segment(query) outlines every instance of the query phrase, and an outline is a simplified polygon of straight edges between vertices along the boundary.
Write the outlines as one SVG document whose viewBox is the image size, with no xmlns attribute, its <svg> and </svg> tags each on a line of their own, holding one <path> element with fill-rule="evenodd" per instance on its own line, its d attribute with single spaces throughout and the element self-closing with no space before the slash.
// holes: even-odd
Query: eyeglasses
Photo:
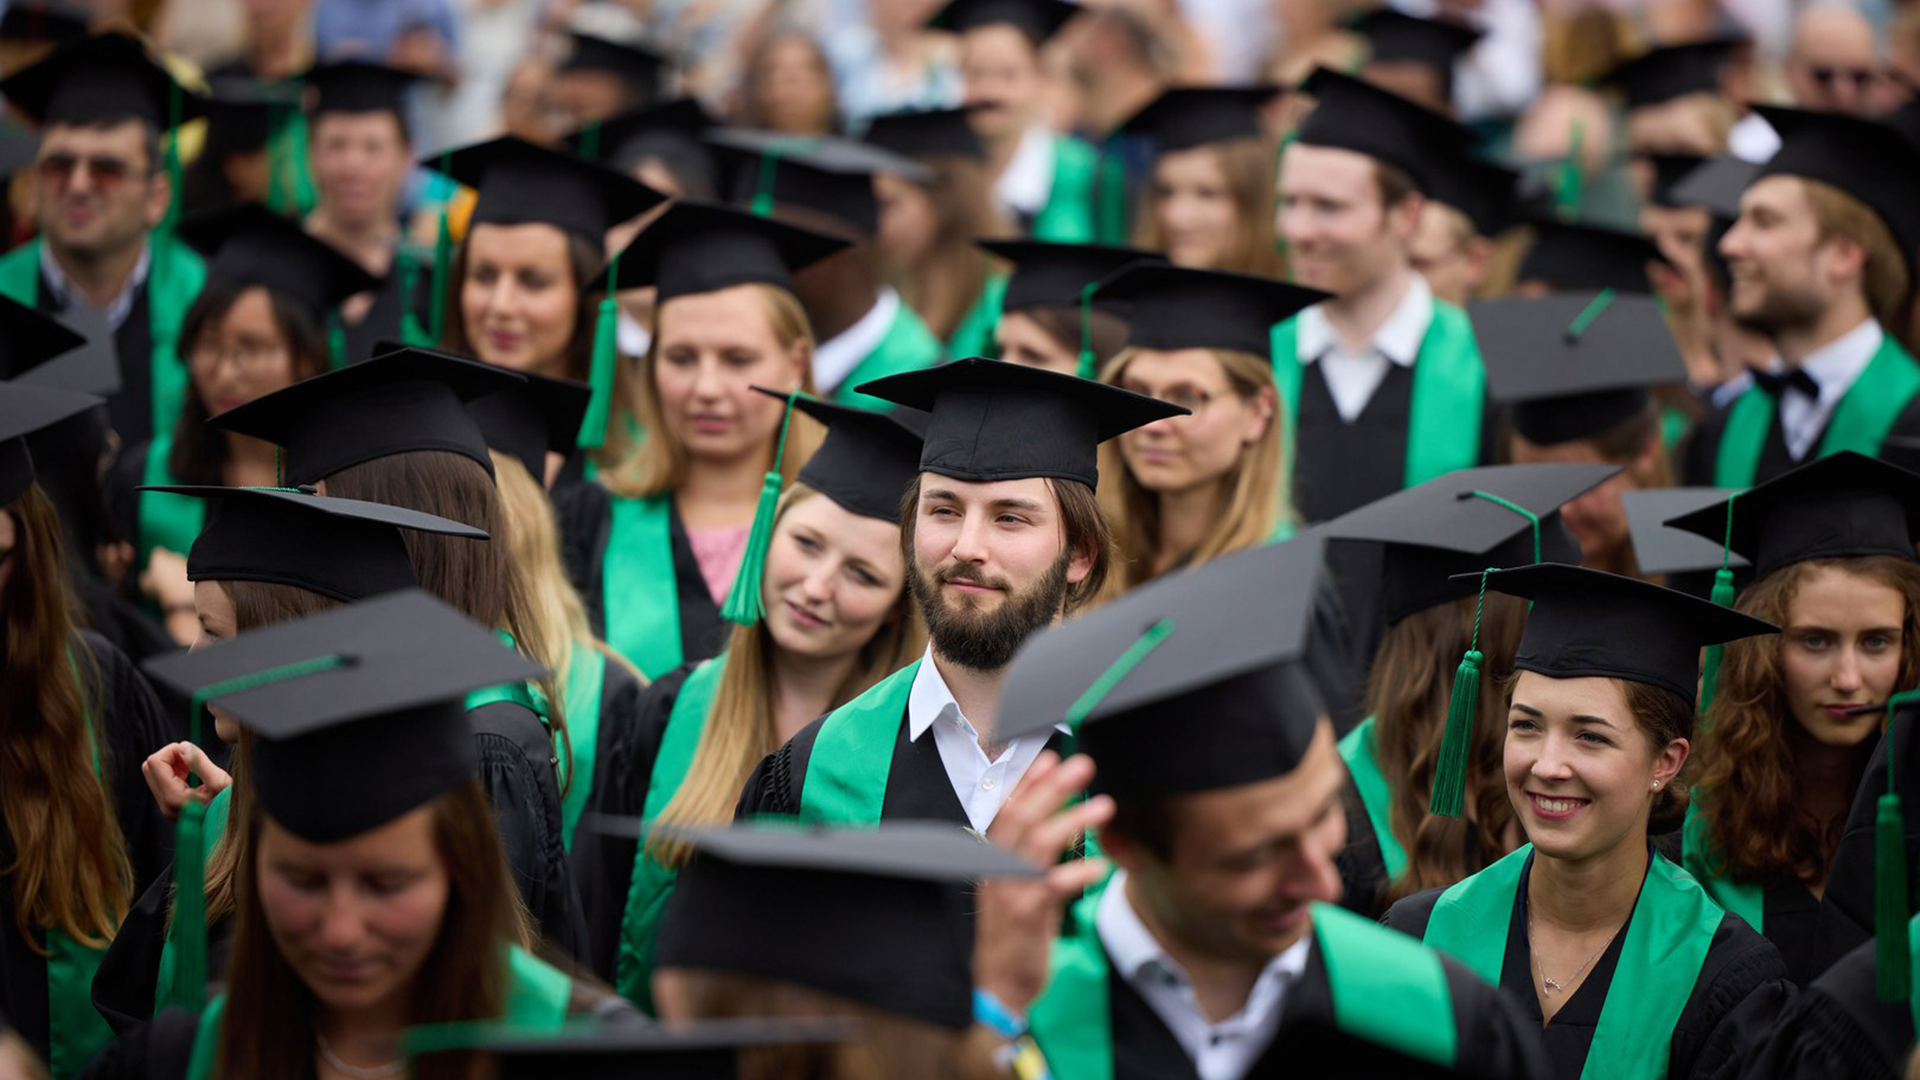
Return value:
<svg viewBox="0 0 1920 1080">
<path fill-rule="evenodd" d="M 242 340 L 230 342 L 202 339 L 194 343 L 187 352 L 192 364 L 215 368 L 230 355 L 239 368 L 250 371 L 258 371 L 285 358 L 287 351 L 283 345 L 255 340 Z"/>
<path fill-rule="evenodd" d="M 64 187 L 71 183 L 77 172 L 83 167 L 95 186 L 103 190 L 112 190 L 137 175 L 146 175 L 130 162 L 120 158 L 105 156 L 78 155 L 63 152 L 49 154 L 35 162 L 35 169 L 42 180 L 56 187 Z"/>
<path fill-rule="evenodd" d="M 1823 88 L 1831 88 L 1835 83 L 1843 80 L 1851 83 L 1856 89 L 1865 90 L 1873 83 L 1876 74 L 1871 68 L 1843 67 L 1816 65 L 1808 69 L 1815 82 Z"/>
</svg>

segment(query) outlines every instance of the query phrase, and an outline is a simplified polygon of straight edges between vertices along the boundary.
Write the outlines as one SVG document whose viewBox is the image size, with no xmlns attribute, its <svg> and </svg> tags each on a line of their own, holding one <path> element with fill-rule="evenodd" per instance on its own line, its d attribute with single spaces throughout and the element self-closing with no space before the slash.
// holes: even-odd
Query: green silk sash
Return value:
<svg viewBox="0 0 1920 1080">
<path fill-rule="evenodd" d="M 1920 365 L 1889 333 L 1866 367 L 1837 405 L 1815 455 L 1821 458 L 1847 449 L 1878 457 L 1882 444 L 1903 410 L 1920 390 Z M 1756 483 L 1759 460 L 1777 411 L 1777 398 L 1758 386 L 1750 386 L 1733 404 L 1715 454 L 1715 486 L 1744 489 Z"/>
<path fill-rule="evenodd" d="M 575 642 L 562 693 L 570 754 L 563 761 L 561 779 L 563 787 L 562 818 L 563 844 L 570 852 L 577 824 L 585 808 L 596 777 L 597 747 L 607 656 L 590 642 Z"/>
<path fill-rule="evenodd" d="M 1758 882 L 1734 880 L 1731 863 L 1723 857 L 1706 817 L 1700 809 L 1700 799 L 1705 790 L 1695 787 L 1682 826 L 1682 865 L 1721 908 L 1744 919 L 1757 933 L 1763 933 L 1764 889 Z"/>
<path fill-rule="evenodd" d="M 614 650 L 634 664 L 651 681 L 682 664 L 678 585 L 673 563 L 669 494 L 640 499 L 611 496 L 611 518 L 608 540 L 602 562 L 602 592 L 605 609 L 605 639 Z"/>
<path fill-rule="evenodd" d="M 883 411 L 892 407 L 891 403 L 855 391 L 856 387 L 874 379 L 935 366 L 946 358 L 946 347 L 932 332 L 918 315 L 902 301 L 879 344 L 828 395 L 831 401 L 842 405 Z"/>
<path fill-rule="evenodd" d="M 1654 852 L 1630 921 L 1619 959 L 1581 1075 L 1584 1080 L 1649 1080 L 1666 1075 L 1672 1033 L 1690 996 L 1724 913 L 1690 875 Z M 1498 987 L 1504 963 L 1509 928 L 1531 847 L 1530 843 L 1446 890 L 1435 905 L 1424 937 L 1427 943 L 1459 959 L 1482 978 Z"/>
<path fill-rule="evenodd" d="M 1008 274 L 992 274 L 986 279 L 980 296 L 953 331 L 947 343 L 946 352 L 947 359 L 962 359 L 979 356 L 997 357 L 997 346 L 994 340 L 994 331 L 1000 320 L 1009 279 Z"/>
<path fill-rule="evenodd" d="M 1031 239 L 1060 243 L 1085 243 L 1097 240 L 1094 201 L 1094 189 L 1099 170 L 1099 154 L 1090 144 L 1071 136 L 1055 134 L 1052 140 L 1052 180 L 1046 203 L 1035 215 L 1030 231 Z M 1107 238 L 1112 242 L 1119 242 L 1118 238 Z"/>
<path fill-rule="evenodd" d="M 913 683 L 921 662 L 917 660 L 879 682 L 826 717 L 817 734 L 804 779 L 799 818 L 808 823 L 846 825 L 877 825 L 881 818 L 895 746 Z"/>
<path fill-rule="evenodd" d="M 1346 763 L 1375 834 L 1389 881 L 1398 878 L 1406 869 L 1407 853 L 1391 832 L 1391 810 L 1392 790 L 1378 763 L 1375 734 L 1376 718 L 1368 717 L 1338 743 L 1339 750 Z"/>
</svg>

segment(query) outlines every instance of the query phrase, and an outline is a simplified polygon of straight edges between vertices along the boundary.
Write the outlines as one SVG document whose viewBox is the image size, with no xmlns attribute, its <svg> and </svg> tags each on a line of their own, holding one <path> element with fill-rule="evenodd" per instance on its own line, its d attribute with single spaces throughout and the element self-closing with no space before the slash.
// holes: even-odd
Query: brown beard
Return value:
<svg viewBox="0 0 1920 1080">
<path fill-rule="evenodd" d="M 1067 592 L 1071 551 L 1063 551 L 1054 564 L 1029 588 L 1017 591 L 1004 579 L 988 580 L 966 565 L 953 567 L 929 577 L 915 565 L 909 567 L 907 583 L 924 616 L 933 649 L 944 659 L 975 671 L 995 671 L 1005 667 L 1030 634 L 1052 623 L 1063 608 Z M 950 605 L 940 591 L 943 584 L 958 579 L 1004 590 L 1007 598 L 995 612 L 975 611 L 972 604 Z"/>
</svg>

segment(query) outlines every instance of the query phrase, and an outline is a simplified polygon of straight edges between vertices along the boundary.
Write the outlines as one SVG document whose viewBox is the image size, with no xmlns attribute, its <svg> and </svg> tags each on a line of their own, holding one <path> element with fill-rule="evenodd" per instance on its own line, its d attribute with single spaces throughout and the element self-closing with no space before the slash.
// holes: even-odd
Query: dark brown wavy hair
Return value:
<svg viewBox="0 0 1920 1080">
<path fill-rule="evenodd" d="M 1724 648 L 1716 692 L 1696 754 L 1701 766 L 1694 774 L 1701 808 L 1717 851 L 1709 853 L 1709 870 L 1771 886 L 1790 880 L 1812 880 L 1824 874 L 1839 841 L 1838 827 L 1828 829 L 1805 809 L 1785 724 L 1795 723 L 1785 696 L 1781 637 L 1768 635 L 1730 641 Z M 1905 599 L 1898 687 L 1912 687 L 1920 680 L 1920 565 L 1891 555 L 1854 558 L 1810 560 L 1781 569 L 1749 587 L 1738 599 L 1738 610 L 1784 627 L 1799 587 L 1816 571 L 1835 569 L 1894 589 Z"/>
<path fill-rule="evenodd" d="M 190 387 L 175 425 L 167 466 L 176 483 L 220 485 L 226 483 L 221 469 L 227 453 L 227 434 L 206 425 L 209 415 L 195 387 Z M 299 306 L 275 294 L 268 293 L 273 322 L 287 344 L 292 382 L 298 382 L 329 370 L 330 357 L 326 334 Z M 193 344 L 215 324 L 221 323 L 250 287 L 213 278 L 185 314 L 178 346 L 179 358 L 191 376 Z"/>
</svg>

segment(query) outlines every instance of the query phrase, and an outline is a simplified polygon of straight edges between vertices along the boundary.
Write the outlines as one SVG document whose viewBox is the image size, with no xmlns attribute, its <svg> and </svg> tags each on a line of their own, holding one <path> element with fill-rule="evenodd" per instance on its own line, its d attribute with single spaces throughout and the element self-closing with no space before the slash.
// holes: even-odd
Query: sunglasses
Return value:
<svg viewBox="0 0 1920 1080">
<path fill-rule="evenodd" d="M 1846 68 L 1818 65 L 1809 68 L 1811 76 L 1819 86 L 1830 88 L 1837 82 L 1844 81 L 1849 82 L 1857 89 L 1864 90 L 1871 85 L 1875 77 L 1875 72 L 1868 68 Z"/>
<path fill-rule="evenodd" d="M 139 172 L 131 162 L 110 156 L 84 156 L 67 153 L 52 153 L 38 160 L 35 165 L 39 178 L 51 184 L 63 187 L 70 183 L 77 172 L 84 167 L 95 186 L 105 189 L 112 189 L 127 181 Z"/>
</svg>

